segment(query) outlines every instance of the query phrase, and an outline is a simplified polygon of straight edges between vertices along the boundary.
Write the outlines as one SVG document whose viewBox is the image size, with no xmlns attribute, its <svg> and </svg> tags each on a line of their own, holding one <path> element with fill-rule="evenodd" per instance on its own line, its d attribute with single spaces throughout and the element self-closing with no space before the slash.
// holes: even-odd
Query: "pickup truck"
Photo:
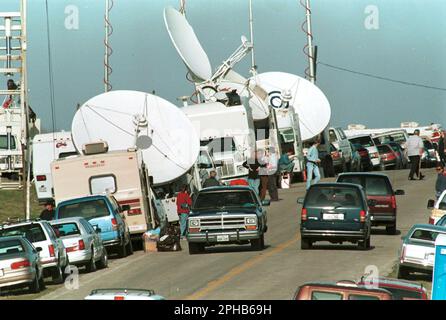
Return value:
<svg viewBox="0 0 446 320">
<path fill-rule="evenodd" d="M 218 186 L 203 189 L 197 193 L 190 212 L 188 220 L 188 229 L 187 238 L 190 254 L 195 254 L 204 252 L 206 246 L 212 246 L 222 244 L 246 244 L 250 243 L 253 250 L 262 250 L 264 247 L 264 235 L 267 231 L 267 212 L 264 206 L 269 206 L 269 200 L 261 201 L 252 188 L 243 186 Z"/>
</svg>

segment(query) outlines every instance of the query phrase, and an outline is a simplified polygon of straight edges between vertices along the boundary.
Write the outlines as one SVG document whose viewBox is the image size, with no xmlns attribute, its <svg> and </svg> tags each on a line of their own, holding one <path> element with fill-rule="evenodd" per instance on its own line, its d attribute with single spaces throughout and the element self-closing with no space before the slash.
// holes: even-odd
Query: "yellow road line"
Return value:
<svg viewBox="0 0 446 320">
<path fill-rule="evenodd" d="M 238 275 L 250 269 L 255 265 L 264 260 L 276 254 L 281 252 L 290 246 L 297 242 L 297 237 L 280 244 L 275 248 L 269 251 L 264 254 L 257 256 L 235 267 L 221 277 L 215 280 L 210 281 L 205 287 L 189 295 L 184 298 L 186 300 L 198 300 L 204 297 L 217 289 Z"/>
</svg>

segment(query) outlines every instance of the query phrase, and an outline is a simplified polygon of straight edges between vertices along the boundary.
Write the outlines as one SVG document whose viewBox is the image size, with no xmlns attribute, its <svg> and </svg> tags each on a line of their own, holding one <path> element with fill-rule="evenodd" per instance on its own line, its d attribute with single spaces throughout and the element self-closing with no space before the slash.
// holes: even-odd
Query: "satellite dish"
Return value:
<svg viewBox="0 0 446 320">
<path fill-rule="evenodd" d="M 123 150 L 136 146 L 142 151 L 143 159 L 148 167 L 149 172 L 153 177 L 155 185 L 167 183 L 181 176 L 191 168 L 198 157 L 200 145 L 198 136 L 191 122 L 179 108 L 164 99 L 147 93 L 135 91 L 112 91 L 96 96 L 89 100 L 77 110 L 72 123 L 72 135 L 75 146 L 79 149 L 85 144 L 90 142 L 107 141 L 110 151 Z M 139 132 L 136 138 L 136 128 Z"/>
<path fill-rule="evenodd" d="M 170 6 L 165 8 L 164 13 L 164 19 L 166 27 L 172 42 L 183 61 L 194 76 L 202 81 L 209 80 L 212 76 L 212 68 L 208 57 L 201 45 L 192 28 L 184 16 L 172 7 Z"/>
<path fill-rule="evenodd" d="M 296 75 L 282 72 L 269 72 L 258 74 L 250 79 L 265 90 L 269 93 L 269 102 L 273 108 L 280 109 L 293 108 L 295 113 L 298 115 L 302 140 L 308 140 L 316 136 L 324 130 L 329 123 L 331 115 L 331 110 L 329 102 L 325 95 L 318 87 L 307 80 Z"/>
</svg>

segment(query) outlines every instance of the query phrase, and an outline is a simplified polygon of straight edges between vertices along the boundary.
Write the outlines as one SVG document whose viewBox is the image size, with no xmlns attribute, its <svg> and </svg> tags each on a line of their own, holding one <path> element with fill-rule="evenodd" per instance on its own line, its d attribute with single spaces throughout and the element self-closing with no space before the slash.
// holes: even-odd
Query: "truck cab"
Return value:
<svg viewBox="0 0 446 320">
<path fill-rule="evenodd" d="M 351 165 L 352 155 L 352 150 L 350 142 L 344 132 L 342 128 L 338 127 L 334 128 L 335 127 L 331 127 L 330 129 L 329 127 L 329 139 L 330 141 L 336 148 L 337 149 L 341 151 L 346 163 L 348 169 Z"/>
</svg>

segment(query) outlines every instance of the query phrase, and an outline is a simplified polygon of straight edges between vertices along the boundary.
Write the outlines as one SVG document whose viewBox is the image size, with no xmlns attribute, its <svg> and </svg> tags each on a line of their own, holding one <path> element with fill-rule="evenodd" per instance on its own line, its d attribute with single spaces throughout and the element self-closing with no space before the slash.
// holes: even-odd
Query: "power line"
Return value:
<svg viewBox="0 0 446 320">
<path fill-rule="evenodd" d="M 320 62 L 316 63 L 333 69 L 364 76 L 377 79 L 400 84 L 418 87 L 429 89 L 442 91 L 446 91 L 446 88 L 432 86 L 418 83 L 399 80 L 386 77 L 372 74 L 358 71 L 349 69 L 342 67 L 337 66 L 322 62 Z"/>
</svg>

